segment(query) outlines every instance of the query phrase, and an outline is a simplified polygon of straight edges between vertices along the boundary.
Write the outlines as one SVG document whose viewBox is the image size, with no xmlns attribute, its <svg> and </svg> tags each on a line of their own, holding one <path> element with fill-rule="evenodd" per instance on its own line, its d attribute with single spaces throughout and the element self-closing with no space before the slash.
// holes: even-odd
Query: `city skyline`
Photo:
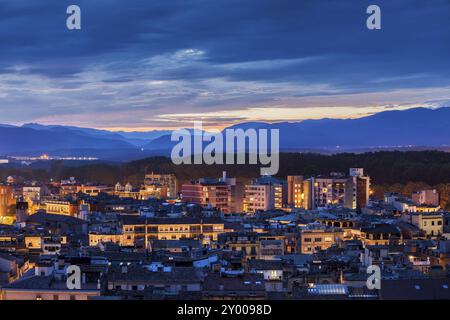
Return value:
<svg viewBox="0 0 450 320">
<path fill-rule="evenodd" d="M 97 165 L 94 171 L 87 170 L 90 166 L 73 166 L 68 163 L 42 171 L 42 166 L 5 171 L 0 186 L 0 300 L 82 300 L 86 301 L 113 300 L 117 303 L 127 300 L 170 300 L 177 304 L 178 315 L 190 313 L 194 300 L 203 300 L 208 307 L 196 312 L 211 313 L 213 300 L 219 300 L 222 305 L 265 304 L 268 313 L 279 308 L 275 301 L 298 302 L 316 300 L 362 301 L 389 300 L 449 300 L 448 284 L 450 265 L 450 215 L 449 152 L 404 152 L 405 157 L 398 157 L 398 152 L 323 155 L 313 154 L 283 154 L 282 172 L 276 177 L 261 175 L 257 167 L 241 166 L 225 169 L 215 166 L 176 166 L 168 158 L 156 157 L 130 163 Z M 186 308 L 180 310 L 180 300 Z"/>
<path fill-rule="evenodd" d="M 35 307 L 53 302 L 51 315 L 59 301 L 111 302 L 107 308 L 132 302 L 133 306 L 119 309 L 133 312 L 154 305 L 166 316 L 205 318 L 247 316 L 279 319 L 278 313 L 309 309 L 325 317 L 342 313 L 341 302 L 360 303 L 393 300 L 402 313 L 416 308 L 401 307 L 399 301 L 450 300 L 450 0 L 151 0 L 17 0 L 0 2 L 0 304 L 21 312 L 18 301 L 39 301 L 29 311 L 50 316 L 49 309 L 34 312 Z M 355 309 L 348 310 L 348 315 L 359 315 Z M 105 308 L 95 308 L 105 318 Z"/>
</svg>

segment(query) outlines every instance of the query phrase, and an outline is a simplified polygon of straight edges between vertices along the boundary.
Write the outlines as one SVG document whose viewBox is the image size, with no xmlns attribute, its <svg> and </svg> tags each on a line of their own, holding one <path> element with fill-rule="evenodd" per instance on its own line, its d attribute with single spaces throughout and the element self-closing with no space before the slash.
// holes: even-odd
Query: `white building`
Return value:
<svg viewBox="0 0 450 320">
<path fill-rule="evenodd" d="M 253 213 L 259 210 L 263 210 L 264 211 L 269 210 L 274 208 L 273 186 L 269 185 L 246 185 L 245 190 L 243 210 L 246 212 L 251 212 Z"/>
<path fill-rule="evenodd" d="M 255 180 L 251 185 L 246 185 L 244 191 L 244 198 L 243 211 L 246 212 L 253 213 L 259 210 L 265 211 L 275 209 L 281 209 L 283 205 L 283 183 L 276 179 L 269 176 L 265 176 Z"/>
<path fill-rule="evenodd" d="M 443 231 L 443 227 L 444 221 L 442 213 L 419 213 L 418 212 L 410 214 L 411 223 L 419 228 L 425 232 L 427 236 L 433 236 L 442 235 Z"/>
<path fill-rule="evenodd" d="M 26 201 L 39 201 L 41 198 L 41 187 L 33 186 L 24 186 L 22 190 L 23 199 Z"/>
</svg>

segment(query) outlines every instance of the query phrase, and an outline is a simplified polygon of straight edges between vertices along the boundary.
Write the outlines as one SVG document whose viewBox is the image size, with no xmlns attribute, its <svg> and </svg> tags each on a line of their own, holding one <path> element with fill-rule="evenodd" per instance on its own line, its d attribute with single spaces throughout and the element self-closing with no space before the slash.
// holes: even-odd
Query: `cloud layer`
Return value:
<svg viewBox="0 0 450 320">
<path fill-rule="evenodd" d="M 423 1 L 419 0 L 376 1 L 382 10 L 382 31 L 369 31 L 366 27 L 366 8 L 374 1 L 358 0 L 326 1 L 250 0 L 151 0 L 106 0 L 86 1 L 44 0 L 36 1 L 17 0 L 0 3 L 0 109 L 3 123 L 20 123 L 33 121 L 51 124 L 67 124 L 92 127 L 137 129 L 185 126 L 190 120 L 202 117 L 213 127 L 245 120 L 287 120 L 324 117 L 353 117 L 388 108 L 404 108 L 420 105 L 438 106 L 447 104 L 450 97 L 450 2 L 446 0 Z M 66 9 L 69 4 L 78 4 L 82 11 L 82 31 L 70 31 L 65 28 Z"/>
</svg>

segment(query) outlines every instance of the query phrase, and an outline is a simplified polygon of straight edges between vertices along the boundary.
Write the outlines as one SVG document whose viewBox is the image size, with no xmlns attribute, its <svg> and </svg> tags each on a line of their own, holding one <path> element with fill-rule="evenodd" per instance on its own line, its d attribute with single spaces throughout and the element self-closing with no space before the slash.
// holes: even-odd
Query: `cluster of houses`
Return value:
<svg viewBox="0 0 450 320">
<path fill-rule="evenodd" d="M 11 181 L 1 186 L 0 195 L 2 222 L 0 226 L 0 300 L 177 299 L 402 299 L 448 299 L 450 267 L 450 215 L 439 207 L 439 194 L 434 190 L 417 191 L 409 198 L 396 194 L 388 194 L 381 200 L 371 199 L 370 180 L 360 168 L 352 168 L 348 176 L 336 173 L 323 177 L 288 176 L 285 181 L 266 176 L 244 183 L 225 175 L 218 179 L 199 179 L 179 184 L 174 175 L 151 174 L 146 176 L 142 186 L 136 189 L 130 184 L 117 184 L 113 187 L 79 183 L 73 178 L 56 183 L 21 182 Z M 381 270 L 381 288 L 374 289 L 367 286 L 368 268 L 375 265 Z M 79 268 L 79 286 L 67 285 L 72 281 L 71 266 Z"/>
</svg>

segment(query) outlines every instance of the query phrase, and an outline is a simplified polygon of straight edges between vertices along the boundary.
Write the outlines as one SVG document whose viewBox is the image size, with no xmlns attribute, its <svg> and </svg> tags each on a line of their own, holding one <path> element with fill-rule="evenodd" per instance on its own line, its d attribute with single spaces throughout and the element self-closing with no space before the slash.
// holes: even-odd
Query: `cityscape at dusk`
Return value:
<svg viewBox="0 0 450 320">
<path fill-rule="evenodd" d="M 351 303 L 382 303 L 387 300 L 450 300 L 450 1 L 376 0 L 311 1 L 307 0 L 151 0 L 78 0 L 0 1 L 0 307 L 16 300 L 83 300 L 85 305 L 105 301 L 142 301 L 166 303 L 168 316 L 203 318 L 244 316 L 273 317 L 282 310 L 295 312 L 295 303 Z"/>
</svg>

